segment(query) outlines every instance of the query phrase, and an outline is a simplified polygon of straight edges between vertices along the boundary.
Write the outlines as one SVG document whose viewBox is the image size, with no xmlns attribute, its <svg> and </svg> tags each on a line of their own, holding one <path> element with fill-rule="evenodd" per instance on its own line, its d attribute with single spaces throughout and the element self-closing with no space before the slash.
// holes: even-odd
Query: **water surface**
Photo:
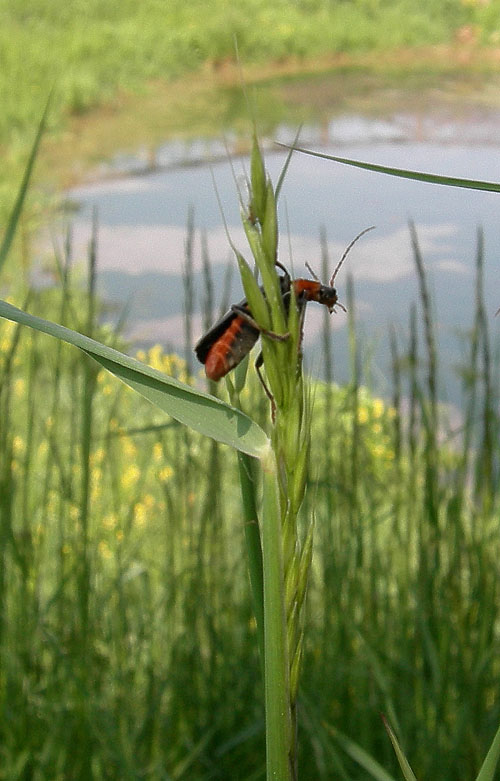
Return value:
<svg viewBox="0 0 500 781">
<path fill-rule="evenodd" d="M 390 323 L 396 326 L 402 350 L 407 342 L 409 307 L 419 296 L 407 221 L 415 222 L 431 290 L 443 371 L 440 384 L 440 397 L 460 404 L 460 386 L 453 367 L 467 360 L 462 335 L 471 327 L 474 304 L 474 270 L 478 227 L 484 230 L 486 307 L 492 331 L 499 330 L 494 314 L 500 305 L 500 195 L 395 179 L 295 153 L 283 188 L 280 207 L 280 258 L 298 276 L 308 275 L 303 264 L 307 261 L 320 273 L 320 229 L 326 229 L 332 267 L 355 234 L 371 224 L 377 228 L 356 244 L 337 280 L 340 299 L 345 299 L 346 274 L 353 275 L 356 299 L 356 316 L 366 349 L 373 352 L 373 380 L 380 392 L 387 393 L 391 383 L 387 331 Z M 245 157 L 237 157 L 229 164 L 223 142 L 199 140 L 191 143 L 167 142 L 146 155 L 119 155 L 107 165 L 107 179 L 73 189 L 68 195 L 81 205 L 74 224 L 76 244 L 82 246 L 89 240 L 91 209 L 99 208 L 99 279 L 104 296 L 118 304 L 130 300 L 130 334 L 141 342 L 161 342 L 182 348 L 182 271 L 188 210 L 194 208 L 197 236 L 195 244 L 195 291 L 199 312 L 203 298 L 199 233 L 205 233 L 217 289 L 221 289 L 224 270 L 231 256 L 214 188 L 214 177 L 232 240 L 249 257 L 239 218 L 237 191 L 249 163 Z M 346 110 L 302 130 L 301 144 L 328 153 L 392 166 L 500 182 L 500 111 L 494 106 L 461 103 L 455 105 L 416 101 L 416 107 L 396 108 L 382 117 Z M 336 378 L 341 382 L 348 378 L 346 315 L 340 312 L 331 317 Z M 321 373 L 321 356 L 317 349 L 322 309 L 312 303 L 308 310 L 305 338 L 307 362 L 314 372 Z M 266 164 L 275 183 L 285 159 L 285 152 L 267 143 Z M 296 128 L 282 124 L 274 130 L 273 139 L 291 143 Z M 201 313 L 193 321 L 193 334 L 201 335 Z M 241 299 L 241 289 L 235 275 L 233 301 Z"/>
</svg>

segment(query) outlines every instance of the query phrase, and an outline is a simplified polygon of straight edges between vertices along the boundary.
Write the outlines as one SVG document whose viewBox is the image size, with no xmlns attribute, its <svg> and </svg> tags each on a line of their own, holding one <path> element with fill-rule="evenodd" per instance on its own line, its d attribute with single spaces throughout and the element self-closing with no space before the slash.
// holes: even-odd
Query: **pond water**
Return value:
<svg viewBox="0 0 500 781">
<path fill-rule="evenodd" d="M 460 405 L 460 383 L 453 368 L 467 360 L 463 335 L 471 326 L 474 307 L 474 276 L 478 226 L 485 231 L 485 300 L 489 326 L 497 333 L 500 323 L 493 315 L 500 305 L 500 195 L 415 182 L 364 171 L 297 153 L 293 156 L 282 192 L 280 214 L 281 241 L 280 260 L 293 268 L 294 276 L 307 276 L 305 261 L 320 273 L 320 229 L 326 228 L 331 266 L 358 231 L 373 224 L 377 227 L 355 245 L 336 281 L 341 301 L 345 299 L 346 275 L 353 275 L 356 318 L 365 350 L 372 353 L 372 379 L 378 392 L 388 396 L 391 387 L 388 342 L 388 324 L 395 324 L 402 349 L 407 343 L 410 305 L 418 300 L 417 276 L 411 248 L 408 220 L 415 222 L 431 290 L 440 354 L 440 398 Z M 89 241 L 92 208 L 97 207 L 99 223 L 98 267 L 101 290 L 107 299 L 118 304 L 130 303 L 129 334 L 143 344 L 159 342 L 182 349 L 182 271 L 188 210 L 194 208 L 196 230 L 194 273 L 195 295 L 199 313 L 203 297 L 200 234 L 205 232 L 216 289 L 220 289 L 230 254 L 213 183 L 215 179 L 232 240 L 250 258 L 239 219 L 236 185 L 249 163 L 245 156 L 232 159 L 237 182 L 222 143 L 201 140 L 187 144 L 172 141 L 145 155 L 119 156 L 108 164 L 104 180 L 76 187 L 67 194 L 80 205 L 74 220 L 74 238 L 77 249 Z M 301 144 L 322 152 L 392 166 L 500 182 L 500 109 L 464 102 L 444 105 L 439 99 L 414 108 L 406 100 L 404 109 L 394 108 L 383 116 L 345 110 L 301 131 Z M 320 334 L 322 307 L 309 305 L 305 331 L 306 361 L 313 372 L 321 375 Z M 332 317 L 335 375 L 339 382 L 348 379 L 347 317 L 340 311 Z M 269 145 L 265 162 L 275 183 L 285 159 L 285 151 Z M 283 124 L 275 128 L 271 138 L 291 143 L 297 129 Z M 234 302 L 242 298 L 240 284 L 235 273 L 232 294 Z M 193 338 L 202 334 L 201 313 L 193 321 Z"/>
</svg>

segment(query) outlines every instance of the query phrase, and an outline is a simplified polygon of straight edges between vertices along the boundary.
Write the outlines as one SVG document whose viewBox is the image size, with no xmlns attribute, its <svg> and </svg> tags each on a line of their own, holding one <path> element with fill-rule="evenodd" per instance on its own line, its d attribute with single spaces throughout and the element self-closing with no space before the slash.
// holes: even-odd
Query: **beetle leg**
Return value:
<svg viewBox="0 0 500 781">
<path fill-rule="evenodd" d="M 263 355 L 261 351 L 256 360 L 255 364 L 255 368 L 258 375 L 260 381 L 266 394 L 267 395 L 271 405 L 271 415 L 273 424 L 275 423 L 276 413 L 276 405 L 275 400 L 264 379 L 261 370 L 263 363 Z"/>
<path fill-rule="evenodd" d="M 288 271 L 283 264 L 282 264 L 277 260 L 275 260 L 275 265 L 284 272 L 285 278 L 288 282 L 290 279 L 290 275 Z"/>
<path fill-rule="evenodd" d="M 230 310 L 242 318 L 262 334 L 276 341 L 286 341 L 290 335 L 288 331 L 286 334 L 278 334 L 261 327 L 254 319 L 248 311 L 238 305 L 232 305 Z"/>
</svg>

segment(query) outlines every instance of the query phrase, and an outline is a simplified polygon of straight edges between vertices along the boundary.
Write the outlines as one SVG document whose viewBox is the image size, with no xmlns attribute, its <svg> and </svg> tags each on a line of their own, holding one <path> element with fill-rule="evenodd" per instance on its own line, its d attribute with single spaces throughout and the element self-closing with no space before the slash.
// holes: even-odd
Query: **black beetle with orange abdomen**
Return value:
<svg viewBox="0 0 500 781">
<path fill-rule="evenodd" d="M 263 330 L 254 320 L 246 299 L 233 306 L 196 344 L 195 351 L 198 360 L 205 365 L 205 373 L 209 379 L 217 381 L 238 365 L 253 347 Z M 333 274 L 328 285 L 323 285 L 308 266 L 309 271 L 314 275 L 314 279 L 292 279 L 283 265 L 276 261 L 276 265 L 285 273 L 280 278 L 280 284 L 285 310 L 288 311 L 292 288 L 301 313 L 308 301 L 315 301 L 327 307 L 330 313 L 335 312 L 335 305 L 345 308 L 339 303 L 336 290 L 333 286 L 336 276 L 349 251 L 357 240 L 368 231 L 372 230 L 373 226 L 360 232 L 346 249 Z M 265 334 L 273 338 L 282 339 L 287 337 L 264 331 Z"/>
</svg>

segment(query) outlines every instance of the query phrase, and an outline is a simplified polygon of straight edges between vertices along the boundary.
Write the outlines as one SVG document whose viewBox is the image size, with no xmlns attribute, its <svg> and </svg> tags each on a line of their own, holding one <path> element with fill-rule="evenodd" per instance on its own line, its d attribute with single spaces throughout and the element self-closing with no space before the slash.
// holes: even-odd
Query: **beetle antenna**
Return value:
<svg viewBox="0 0 500 781">
<path fill-rule="evenodd" d="M 307 261 L 305 264 L 305 265 L 309 272 L 315 280 L 319 282 L 320 281 L 317 275 L 313 270 Z"/>
<path fill-rule="evenodd" d="M 375 228 L 375 226 L 370 226 L 359 233 L 350 243 L 347 247 L 342 256 L 334 271 L 330 281 L 330 287 L 332 287 L 337 274 L 350 250 L 351 250 L 354 244 L 365 234 Z"/>
</svg>

